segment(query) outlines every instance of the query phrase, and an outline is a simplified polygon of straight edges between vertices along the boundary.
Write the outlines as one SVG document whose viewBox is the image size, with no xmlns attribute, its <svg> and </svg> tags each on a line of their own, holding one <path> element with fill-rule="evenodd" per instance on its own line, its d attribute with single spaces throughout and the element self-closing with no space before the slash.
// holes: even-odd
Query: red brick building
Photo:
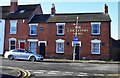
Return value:
<svg viewBox="0 0 120 78">
<path fill-rule="evenodd" d="M 21 47 L 20 45 L 21 43 L 22 47 L 27 48 L 25 45 L 28 43 L 22 43 L 25 42 L 24 39 L 25 37 L 27 40 L 28 36 L 28 33 L 24 31 L 29 31 L 29 29 L 25 29 L 28 25 L 29 27 L 28 23 L 32 18 L 35 14 L 43 14 L 41 7 L 41 5 L 40 4 L 26 5 L 18 5 L 18 0 L 11 0 L 11 2 L 10 6 L 2 6 L 2 8 L 3 12 L 5 8 L 8 9 L 6 10 L 10 12 L 8 14 L 7 12 L 6 17 L 4 17 L 5 21 L 5 40 L 7 40 L 3 43 L 5 43 L 4 48 L 4 53 L 6 50 L 10 50 L 15 48 L 19 48 Z M 3 16 L 6 14 L 4 12 L 3 13 L 2 17 Z"/>
<path fill-rule="evenodd" d="M 6 21 L 5 34 L 5 51 L 8 50 L 10 50 L 16 48 L 21 48 L 28 49 L 36 53 L 41 54 L 46 58 L 63 58 L 72 59 L 73 57 L 73 48 L 74 44 L 73 39 L 75 35 L 75 31 L 76 21 L 78 21 L 77 33 L 78 41 L 76 44 L 75 53 L 75 59 L 109 59 L 110 55 L 110 43 L 111 33 L 110 28 L 111 24 L 111 20 L 108 13 L 108 7 L 109 6 L 105 5 L 105 11 L 100 13 L 62 13 L 60 14 L 56 13 L 55 7 L 53 3 L 51 10 L 51 14 L 42 14 L 42 10 L 40 6 L 40 5 L 30 5 L 31 6 L 26 5 L 22 6 L 22 5 L 17 7 L 19 8 L 13 13 L 10 13 L 7 17 Z M 31 14 L 30 15 L 28 11 L 28 15 L 25 14 L 25 11 L 32 9 L 30 8 L 28 7 L 32 7 L 34 6 L 34 9 L 30 12 Z M 78 18 L 78 19 L 75 18 L 79 17 Z M 18 9 L 21 8 L 23 9 Z"/>
</svg>

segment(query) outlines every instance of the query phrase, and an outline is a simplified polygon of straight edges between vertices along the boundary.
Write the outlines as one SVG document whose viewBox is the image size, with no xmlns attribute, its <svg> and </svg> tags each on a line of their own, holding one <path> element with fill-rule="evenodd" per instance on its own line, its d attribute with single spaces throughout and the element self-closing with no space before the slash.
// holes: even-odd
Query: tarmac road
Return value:
<svg viewBox="0 0 120 78">
<path fill-rule="evenodd" d="M 45 77 L 53 78 L 57 76 L 59 78 L 59 77 L 66 78 L 64 77 L 74 78 L 79 78 L 77 77 L 83 78 L 81 77 L 97 78 L 95 77 L 100 78 L 98 77 L 102 78 L 104 77 L 105 78 L 118 78 L 118 75 L 120 75 L 118 71 L 119 67 L 119 64 L 101 64 L 97 63 L 99 64 L 95 63 L 96 64 L 92 63 L 67 63 L 51 62 L 44 62 L 46 61 L 40 62 L 34 62 L 13 60 L 11 61 L 7 59 L 2 58 L 2 66 L 6 66 L 16 68 L 16 67 L 25 71 L 31 72 L 29 74 L 30 78 L 47 78 Z"/>
</svg>

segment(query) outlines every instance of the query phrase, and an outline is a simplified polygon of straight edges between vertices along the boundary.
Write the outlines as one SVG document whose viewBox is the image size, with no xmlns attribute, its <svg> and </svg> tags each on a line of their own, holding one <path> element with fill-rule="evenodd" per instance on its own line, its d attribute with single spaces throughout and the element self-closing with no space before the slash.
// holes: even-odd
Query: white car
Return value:
<svg viewBox="0 0 120 78">
<path fill-rule="evenodd" d="M 7 51 L 5 52 L 4 57 L 10 59 L 8 60 L 19 59 L 24 60 L 37 61 L 43 60 L 43 56 L 39 54 L 36 54 L 28 50 L 22 49 L 12 49 L 14 50 Z"/>
</svg>

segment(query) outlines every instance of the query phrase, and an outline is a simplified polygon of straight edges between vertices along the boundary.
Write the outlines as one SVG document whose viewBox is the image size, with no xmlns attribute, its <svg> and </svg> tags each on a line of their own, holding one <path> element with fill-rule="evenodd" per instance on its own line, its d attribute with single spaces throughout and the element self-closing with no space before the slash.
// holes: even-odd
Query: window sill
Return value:
<svg viewBox="0 0 120 78">
<path fill-rule="evenodd" d="M 38 36 L 36 35 L 28 35 L 32 37 Z"/>
<path fill-rule="evenodd" d="M 90 36 L 100 36 L 100 34 L 93 34 Z"/>
<path fill-rule="evenodd" d="M 11 34 L 18 34 L 16 33 L 8 33 Z"/>
<path fill-rule="evenodd" d="M 93 55 L 100 55 L 100 53 L 90 53 Z"/>
<path fill-rule="evenodd" d="M 65 34 L 62 35 L 58 34 L 55 36 L 65 36 Z"/>
<path fill-rule="evenodd" d="M 58 54 L 65 54 L 63 53 L 55 53 Z"/>
</svg>

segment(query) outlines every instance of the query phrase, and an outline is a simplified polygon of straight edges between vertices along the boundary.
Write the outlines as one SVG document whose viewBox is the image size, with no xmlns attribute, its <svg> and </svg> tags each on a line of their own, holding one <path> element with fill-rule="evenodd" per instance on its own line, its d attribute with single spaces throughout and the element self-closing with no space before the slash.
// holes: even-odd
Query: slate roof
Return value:
<svg viewBox="0 0 120 78">
<path fill-rule="evenodd" d="M 15 13 L 10 13 L 10 6 L 8 6 L 6 7 L 6 6 L 2 6 L 2 18 L 6 18 L 6 19 L 28 19 L 32 15 L 33 12 L 36 9 L 37 6 L 39 6 L 40 4 L 35 4 L 35 5 L 18 5 L 18 8 L 17 11 Z M 20 11 L 24 10 L 24 12 L 23 13 L 20 13 Z M 6 9 L 6 8 L 8 8 Z M 7 10 L 7 11 L 6 11 Z M 7 12 L 7 13 L 6 12 Z"/>
<path fill-rule="evenodd" d="M 44 22 L 50 22 L 48 23 L 53 22 L 59 22 L 57 23 L 62 22 L 60 23 L 65 22 L 76 22 L 76 18 L 78 15 L 79 19 L 78 18 L 79 22 L 92 22 L 90 21 L 95 22 L 100 22 L 105 21 L 103 22 L 107 21 L 111 21 L 110 16 L 108 14 L 100 13 L 69 13 L 67 14 L 57 14 L 53 16 L 49 15 L 51 14 L 36 15 L 33 17 L 29 23 L 33 23 Z"/>
<path fill-rule="evenodd" d="M 10 13 L 6 18 L 7 19 L 26 19 L 30 18 L 33 12 L 36 8 L 38 5 L 40 5 L 40 4 L 36 4 L 34 5 L 22 5 L 18 6 L 18 10 L 14 13 Z M 22 10 L 24 10 L 24 12 L 22 13 L 19 12 Z"/>
</svg>

